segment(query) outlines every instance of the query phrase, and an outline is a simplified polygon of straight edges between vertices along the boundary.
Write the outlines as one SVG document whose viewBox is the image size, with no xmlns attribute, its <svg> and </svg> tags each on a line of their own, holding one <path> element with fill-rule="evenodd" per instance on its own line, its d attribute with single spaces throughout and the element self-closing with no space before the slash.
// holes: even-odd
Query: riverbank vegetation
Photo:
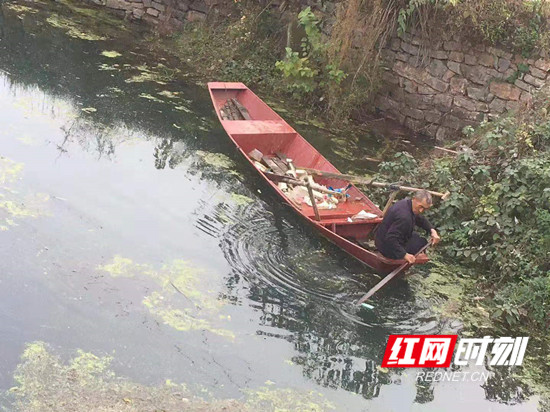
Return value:
<svg viewBox="0 0 550 412">
<path fill-rule="evenodd" d="M 228 81 L 242 81 L 258 90 L 264 90 L 299 104 L 311 113 L 322 113 L 328 120 L 346 122 L 350 118 L 359 118 L 364 113 L 372 110 L 374 97 L 382 84 L 383 62 L 379 52 L 395 32 L 402 36 L 411 30 L 418 31 L 427 43 L 446 36 L 461 35 L 463 40 L 506 48 L 510 51 L 521 53 L 526 58 L 550 45 L 548 25 L 550 6 L 543 0 L 528 1 L 518 0 L 353 0 L 335 5 L 325 4 L 313 8 L 301 6 L 300 2 L 284 3 L 275 8 L 271 2 L 265 5 L 247 0 L 239 0 L 222 12 L 212 13 L 211 21 L 185 25 L 183 31 L 172 35 L 172 49 L 181 58 L 203 65 L 205 77 Z"/>
<path fill-rule="evenodd" d="M 380 170 L 386 177 L 397 181 L 405 179 L 412 184 L 449 189 L 452 194 L 448 200 L 439 204 L 431 217 L 441 232 L 443 239 L 442 247 L 436 249 L 443 260 L 459 264 L 463 269 L 453 275 L 457 284 L 475 282 L 475 291 L 470 288 L 467 306 L 480 308 L 479 317 L 487 317 L 486 322 L 467 322 L 467 327 L 477 329 L 477 332 L 496 335 L 530 336 L 529 367 L 524 369 L 538 383 L 547 383 L 550 365 L 550 259 L 550 90 L 546 89 L 539 93 L 532 106 L 490 122 L 482 123 L 477 129 L 468 128 L 456 155 L 450 154 L 417 161 L 406 153 L 397 153 L 393 159 L 381 164 Z M 464 319 L 462 308 L 457 315 Z"/>
</svg>

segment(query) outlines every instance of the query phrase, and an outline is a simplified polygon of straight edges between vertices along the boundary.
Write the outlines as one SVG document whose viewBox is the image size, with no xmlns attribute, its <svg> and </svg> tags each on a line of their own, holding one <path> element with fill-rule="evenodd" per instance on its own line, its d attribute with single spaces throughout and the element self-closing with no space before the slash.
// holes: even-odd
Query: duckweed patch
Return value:
<svg viewBox="0 0 550 412">
<path fill-rule="evenodd" d="M 223 154 L 219 153 L 213 153 L 199 150 L 195 152 L 202 160 L 205 163 L 209 165 L 214 167 L 228 170 L 234 168 L 235 166 L 234 162 L 227 156 Z"/>
<path fill-rule="evenodd" d="M 135 67 L 140 73 L 129 78 L 124 81 L 127 83 L 131 83 L 154 82 L 158 84 L 165 85 L 170 81 L 174 79 L 179 72 L 179 70 L 166 67 L 164 64 L 159 63 L 155 66 L 151 67 L 145 64 Z"/>
<path fill-rule="evenodd" d="M 254 200 L 247 196 L 234 193 L 233 194 L 232 192 L 231 197 L 236 204 L 239 205 L 244 206 L 242 205 L 247 205 L 254 202 Z"/>
<path fill-rule="evenodd" d="M 145 298 L 142 302 L 153 316 L 159 318 L 166 324 L 179 331 L 206 330 L 223 337 L 234 339 L 234 334 L 230 331 L 218 327 L 210 319 L 230 321 L 228 317 L 220 316 L 220 312 L 225 304 L 215 296 L 214 291 L 200 289 L 209 274 L 205 270 L 196 267 L 184 260 L 175 260 L 157 270 L 150 265 L 142 264 L 137 264 L 130 259 L 116 255 L 110 263 L 98 267 L 98 269 L 106 272 L 115 277 L 131 277 L 138 276 L 151 278 L 160 288 Z"/>
<path fill-rule="evenodd" d="M 410 276 L 410 283 L 418 298 L 426 300 L 430 302 L 433 309 L 440 317 L 451 319 L 458 319 L 464 323 L 476 329 L 491 328 L 491 323 L 488 312 L 480 305 L 474 302 L 470 301 L 471 296 L 476 295 L 472 289 L 476 286 L 472 277 L 463 277 L 458 275 L 464 273 L 464 268 L 456 266 L 447 262 L 443 262 L 436 256 L 432 259 L 429 270 L 429 274 L 426 277 L 419 273 L 414 274 Z M 465 334 L 471 333 L 465 330 Z"/>
<path fill-rule="evenodd" d="M 23 171 L 24 165 L 4 157 L 0 157 L 0 230 L 4 231 L 8 230 L 10 226 L 17 226 L 17 221 L 26 218 L 37 218 L 48 214 L 47 207 L 49 200 L 49 195 L 40 193 L 21 193 L 12 186 L 20 180 Z"/>
<path fill-rule="evenodd" d="M 61 29 L 65 31 L 65 33 L 71 37 L 91 41 L 97 41 L 106 40 L 107 38 L 101 35 L 97 35 L 86 29 L 78 23 L 67 18 L 54 13 L 46 19 L 47 23 L 53 27 Z"/>
<path fill-rule="evenodd" d="M 39 12 L 35 9 L 30 7 L 18 4 L 12 3 L 8 3 L 4 6 L 8 9 L 20 15 L 24 15 L 25 13 L 29 13 L 34 14 Z"/>
<path fill-rule="evenodd" d="M 102 356 L 80 350 L 65 363 L 46 343 L 39 341 L 27 344 L 14 373 L 15 384 L 4 396 L 11 404 L 9 409 L 17 412 L 72 411 L 110 411 L 123 412 L 154 411 L 177 412 L 181 411 L 198 412 L 230 411 L 235 412 L 255 412 L 260 411 L 271 412 L 302 411 L 321 412 L 335 410 L 334 406 L 321 394 L 314 391 L 301 391 L 276 387 L 272 385 L 253 390 L 246 390 L 246 399 L 239 401 L 231 399 L 219 400 L 206 400 L 196 395 L 184 384 L 179 384 L 167 379 L 162 384 L 154 385 L 139 384 L 116 374 L 111 367 L 113 359 L 111 356 Z"/>
<path fill-rule="evenodd" d="M 158 98 L 147 93 L 142 93 L 138 96 L 141 98 L 153 101 L 159 103 L 166 103 L 166 102 Z"/>
<path fill-rule="evenodd" d="M 116 51 L 102 51 L 101 54 L 102 56 L 110 58 L 116 58 L 122 56 L 122 54 Z"/>
<path fill-rule="evenodd" d="M 206 319 L 197 317 L 193 314 L 193 310 L 189 308 L 183 309 L 174 309 L 166 299 L 159 292 L 154 292 L 153 294 L 145 298 L 143 302 L 145 306 L 149 308 L 150 313 L 158 317 L 166 324 L 179 331 L 202 330 L 208 330 L 213 333 L 226 338 L 233 340 L 235 337 L 234 333 L 228 330 L 220 329 L 213 327 L 211 323 Z M 224 317 L 220 319 L 228 319 Z"/>
<path fill-rule="evenodd" d="M 108 356 L 100 356 L 79 350 L 69 362 L 65 363 L 43 342 L 35 342 L 27 345 L 14 374 L 15 386 L 11 388 L 6 396 L 12 403 L 10 410 L 21 412 L 68 411 L 151 411 L 155 410 L 170 411 L 194 411 L 243 410 L 241 404 L 232 400 L 224 400 L 207 402 L 193 395 L 184 384 L 174 384 L 169 380 L 159 386 L 149 386 L 135 383 L 116 375 L 111 368 L 112 358 Z"/>
</svg>

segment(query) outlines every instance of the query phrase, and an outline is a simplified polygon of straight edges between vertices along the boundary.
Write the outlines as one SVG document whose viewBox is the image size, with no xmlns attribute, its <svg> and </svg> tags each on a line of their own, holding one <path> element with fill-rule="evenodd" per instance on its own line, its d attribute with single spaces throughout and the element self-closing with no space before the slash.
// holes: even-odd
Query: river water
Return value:
<svg viewBox="0 0 550 412">
<path fill-rule="evenodd" d="M 137 28 L 96 38 L 60 17 L 63 5 L 47 5 L 46 12 L 11 8 L 4 4 L 0 12 L 0 268 L 0 391 L 5 392 L 17 382 L 13 378 L 27 344 L 41 342 L 64 363 L 79 351 L 113 357 L 110 366 L 117 376 L 144 385 L 161 385 L 167 380 L 185 384 L 197 395 L 208 392 L 210 399 L 244 399 L 257 390 L 283 391 L 288 397 L 314 394 L 323 400 L 314 407 L 344 411 L 464 411 L 535 411 L 539 400 L 506 374 L 492 372 L 487 384 L 469 381 L 421 384 L 415 383 L 416 372 L 379 368 L 389 334 L 460 332 L 460 323 L 440 320 L 428 303 L 416 297 L 405 279 L 382 293 L 374 311 L 357 313 L 351 303 L 378 280 L 374 273 L 320 237 L 277 199 L 239 156 L 216 119 L 205 85 L 186 80 L 185 67 L 174 73 L 168 57 L 147 55 L 133 39 L 142 37 Z M 306 125 L 295 125 L 333 163 L 344 170 L 364 170 L 366 162 L 351 159 L 373 154 L 380 142 L 368 135 L 347 143 L 343 138 Z M 10 393 L 2 401 L 8 410 L 15 407 Z"/>
</svg>

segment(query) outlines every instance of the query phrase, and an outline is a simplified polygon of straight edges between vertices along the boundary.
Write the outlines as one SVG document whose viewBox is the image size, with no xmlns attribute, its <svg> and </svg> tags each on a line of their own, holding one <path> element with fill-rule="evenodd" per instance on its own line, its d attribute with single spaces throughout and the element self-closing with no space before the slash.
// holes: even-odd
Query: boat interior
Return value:
<svg viewBox="0 0 550 412">
<path fill-rule="evenodd" d="M 237 105 L 242 105 L 246 111 L 245 115 L 246 119 L 235 120 L 222 118 L 223 126 L 235 142 L 247 156 L 254 150 L 258 150 L 266 157 L 284 162 L 284 156 L 292 160 L 293 165 L 298 169 L 307 168 L 334 173 L 340 172 L 275 112 L 252 92 L 240 83 L 219 83 L 218 87 L 210 87 L 215 106 L 219 114 L 223 115 L 223 110 L 228 110 L 227 103 L 233 99 Z M 358 190 L 355 186 L 351 186 L 347 192 L 348 196 L 346 202 L 339 203 L 335 209 L 319 210 L 319 224 L 345 238 L 365 247 L 372 231 L 382 219 L 380 209 L 370 201 L 367 196 Z M 345 180 L 315 176 L 315 183 L 336 189 L 345 188 L 349 183 Z M 363 210 L 378 216 L 364 221 L 348 220 Z M 301 212 L 311 219 L 316 220 L 314 208 L 304 203 L 300 205 Z"/>
</svg>

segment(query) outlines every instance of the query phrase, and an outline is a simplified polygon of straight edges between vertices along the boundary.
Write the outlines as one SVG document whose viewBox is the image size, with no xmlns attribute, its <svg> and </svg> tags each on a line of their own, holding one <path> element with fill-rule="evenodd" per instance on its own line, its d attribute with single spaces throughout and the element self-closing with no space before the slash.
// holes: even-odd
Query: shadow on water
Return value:
<svg viewBox="0 0 550 412">
<path fill-rule="evenodd" d="M 113 226 L 111 238 L 101 235 L 92 246 L 84 242 L 77 257 L 60 256 L 59 268 L 64 265 L 63 259 L 88 261 L 89 281 L 105 288 L 88 297 L 125 311 L 133 335 L 119 338 L 124 342 L 142 339 L 152 346 L 159 345 L 154 356 L 164 366 L 149 369 L 145 380 L 165 379 L 167 371 L 181 379 L 197 379 L 201 384 L 226 396 L 238 396 L 239 391 L 263 378 L 306 388 L 311 381 L 328 396 L 337 399 L 339 409 L 407 410 L 422 404 L 445 405 L 457 388 L 415 383 L 415 377 L 400 370 L 385 370 L 379 367 L 389 333 L 416 333 L 435 334 L 454 329 L 447 321 L 442 321 L 423 300 L 416 299 L 405 279 L 380 294 L 372 311 L 359 311 L 352 303 L 379 279 L 373 272 L 328 242 L 276 198 L 237 153 L 217 123 L 205 87 L 185 82 L 182 73 L 168 67 L 163 57 L 147 55 L 135 40 L 136 28 L 116 32 L 116 40 L 107 34 L 102 41 L 70 40 L 64 32 L 31 13 L 22 18 L 2 6 L 0 16 L 0 78 L 2 103 L 31 112 L 24 124 L 11 124 L 4 129 L 2 148 L 25 157 L 12 136 L 39 135 L 40 122 L 52 122 L 58 133 L 42 137 L 46 144 L 42 157 L 54 156 L 53 167 L 66 167 L 60 159 L 79 159 L 96 174 L 112 166 L 115 171 L 101 184 L 95 175 L 88 176 L 90 186 L 99 191 L 88 196 L 89 205 L 80 205 L 78 223 L 98 221 L 97 226 Z M 165 331 L 155 316 L 131 308 L 156 286 L 144 276 L 154 271 L 140 263 L 131 267 L 146 274 L 141 278 L 112 279 L 98 275 L 95 268 L 122 250 L 163 263 L 175 258 L 195 260 L 197 252 L 205 265 L 214 267 L 223 279 L 221 285 L 207 284 L 219 301 L 231 303 L 232 333 L 243 340 L 230 347 L 208 337 L 207 331 L 178 334 Z M 321 132 L 303 124 L 301 129 L 335 165 L 358 170 L 367 166 L 362 160 L 351 164 L 357 156 L 372 155 L 374 139 L 367 137 L 361 139 Z M 517 383 L 497 374 L 482 388 L 477 385 L 462 385 L 459 390 L 481 409 L 491 405 L 520 404 L 527 397 Z M 73 307 L 78 316 L 89 317 L 96 325 L 105 319 L 84 303 Z M 85 280 L 75 279 L 68 283 L 61 276 L 50 284 L 71 293 Z M 57 179 L 50 191 L 78 196 L 84 188 L 63 189 L 69 180 Z M 178 192 L 177 204 L 167 204 L 146 195 L 150 193 Z M 64 221 L 63 239 L 83 240 L 70 225 L 71 220 L 62 216 L 59 221 Z M 140 222 L 143 228 L 128 228 L 131 219 L 123 213 L 148 216 L 154 223 Z M 131 353 L 118 366 L 128 374 L 130 359 L 142 358 L 145 352 L 124 347 Z M 10 354 L 9 371 L 17 362 L 17 352 L 29 336 L 23 333 Z M 125 164 L 129 164 L 129 188 L 115 186 Z M 42 332 L 41 338 L 63 346 L 63 334 Z M 177 370 L 171 359 L 185 357 L 192 370 Z M 260 350 L 273 351 L 273 359 L 264 367 L 265 355 L 257 352 L 258 339 L 265 342 Z M 94 203 L 110 193 L 115 194 L 103 211 Z M 129 233 L 125 239 L 115 234 L 117 219 Z M 114 59 L 101 54 L 106 50 L 123 50 L 122 57 Z M 179 310 L 158 309 L 152 314 L 184 313 L 181 300 Z M 299 375 L 287 378 L 283 365 L 299 369 Z M 28 253 L 29 265 L 44 263 Z M 63 173 L 84 173 L 73 165 Z M 209 355 L 226 359 L 227 365 L 222 366 Z M 9 377 L 2 377 L 2 388 L 9 387 Z M 51 5 L 55 13 L 62 14 L 60 5 Z M 153 217 L 160 207 L 167 216 Z M 360 399 L 346 396 L 351 392 L 363 395 Z M 46 180 L 53 171 L 41 170 Z M 182 296 L 172 290 L 174 302 Z M 8 328 L 21 327 L 7 320 Z M 110 350 L 106 343 L 96 350 Z M 220 367 L 220 376 L 211 370 Z M 379 401 L 367 405 L 365 399 Z M 148 189 L 145 184 L 159 186 Z"/>
</svg>

